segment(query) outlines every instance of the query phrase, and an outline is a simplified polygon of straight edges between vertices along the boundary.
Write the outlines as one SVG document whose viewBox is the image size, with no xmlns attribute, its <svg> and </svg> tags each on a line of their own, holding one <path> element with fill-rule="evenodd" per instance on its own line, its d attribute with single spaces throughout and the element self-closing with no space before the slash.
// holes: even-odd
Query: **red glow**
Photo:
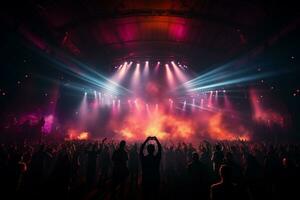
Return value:
<svg viewBox="0 0 300 200">
<path fill-rule="evenodd" d="M 177 140 L 194 141 L 205 138 L 210 138 L 216 140 L 234 140 L 239 139 L 246 140 L 250 140 L 250 131 L 238 120 L 232 123 L 232 120 L 226 121 L 227 114 L 223 114 L 221 111 L 216 113 L 205 111 L 200 112 L 194 111 L 187 116 L 184 112 L 182 114 L 178 113 L 170 112 L 170 106 L 173 106 L 173 101 L 170 99 L 165 103 L 157 104 L 151 104 L 145 103 L 140 99 L 134 100 L 136 109 L 133 110 L 121 120 L 117 121 L 112 118 L 109 129 L 116 133 L 115 137 L 119 139 L 124 139 L 131 141 L 142 140 L 146 137 L 152 135 L 156 136 L 162 140 Z"/>
<path fill-rule="evenodd" d="M 146 92 L 152 96 L 158 96 L 160 91 L 159 92 L 159 87 L 155 82 L 151 81 L 147 83 L 146 88 Z"/>
<path fill-rule="evenodd" d="M 180 20 L 175 21 L 179 23 L 174 23 L 170 25 L 169 32 L 171 38 L 177 41 L 181 41 L 185 39 L 186 39 L 187 31 L 187 26 L 184 24 L 185 22 L 183 19 L 181 23 L 180 24 Z"/>
<path fill-rule="evenodd" d="M 209 128 L 208 126 L 209 133 L 212 138 L 216 138 L 219 140 L 235 140 L 237 139 L 244 140 L 248 141 L 250 139 L 249 137 L 249 133 L 243 127 L 242 135 L 237 135 L 237 134 L 232 132 L 226 128 L 225 124 L 222 121 L 222 113 L 217 113 L 209 119 Z"/>
<path fill-rule="evenodd" d="M 85 131 L 81 132 L 79 132 L 75 129 L 68 129 L 67 137 L 66 140 L 88 140 L 89 138 L 89 133 Z"/>
<path fill-rule="evenodd" d="M 190 138 L 195 132 L 195 127 L 192 120 L 189 120 L 164 113 L 163 111 L 158 109 L 158 105 L 155 105 L 155 112 L 149 110 L 149 105 L 147 108 L 150 115 L 141 117 L 140 114 L 136 113 L 127 117 L 120 127 L 115 127 L 116 132 L 120 133 L 119 138 L 125 137 L 128 140 L 143 140 L 147 136 L 154 135 L 161 139 L 183 139 Z M 136 123 L 138 119 L 139 123 Z"/>
<path fill-rule="evenodd" d="M 277 124 L 284 128 L 285 124 L 285 119 L 282 114 L 270 109 L 265 109 L 263 106 L 261 98 L 260 99 L 258 93 L 256 90 L 252 89 L 251 91 L 250 89 L 250 94 L 251 102 L 253 110 L 253 119 L 258 122 L 261 123 L 263 123 L 269 126 L 274 125 L 272 124 Z"/>
</svg>

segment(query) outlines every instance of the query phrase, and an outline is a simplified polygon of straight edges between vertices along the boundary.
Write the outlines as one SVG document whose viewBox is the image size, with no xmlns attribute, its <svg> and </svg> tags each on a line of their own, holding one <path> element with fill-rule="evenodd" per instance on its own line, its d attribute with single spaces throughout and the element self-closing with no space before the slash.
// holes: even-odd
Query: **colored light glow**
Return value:
<svg viewBox="0 0 300 200">
<path fill-rule="evenodd" d="M 201 80 L 188 84 L 188 88 L 182 93 L 176 91 L 173 93 L 167 93 L 169 89 L 178 85 L 179 81 L 176 71 L 184 72 L 172 60 L 172 66 L 166 65 L 159 71 L 166 73 L 165 78 L 161 79 L 162 84 L 153 77 L 146 81 L 150 75 L 153 75 L 148 62 L 145 62 L 145 66 L 142 70 L 140 64 L 134 63 L 135 68 L 127 72 L 130 79 L 123 82 L 133 84 L 131 90 L 134 94 L 129 94 L 125 96 L 117 96 L 113 93 L 108 92 L 106 96 L 101 99 L 107 103 L 104 109 L 109 109 L 121 112 L 108 112 L 109 122 L 115 121 L 114 126 L 109 125 L 105 130 L 109 131 L 113 130 L 117 138 L 123 136 L 131 140 L 142 139 L 147 135 L 151 135 L 151 132 L 156 132 L 157 136 L 163 139 L 169 139 L 170 135 L 175 134 L 170 138 L 185 138 L 181 135 L 187 135 L 192 138 L 197 134 L 200 129 L 201 134 L 213 139 L 224 139 L 228 140 L 241 139 L 249 140 L 251 134 L 247 127 L 240 121 L 232 123 L 230 117 L 238 118 L 242 117 L 234 114 L 243 114 L 236 111 L 228 98 L 236 98 L 232 96 L 233 92 L 226 92 L 224 88 L 235 91 L 229 87 L 220 87 L 218 81 L 214 83 L 200 86 L 200 83 L 210 83 L 209 81 L 220 80 L 217 78 L 210 80 L 210 78 L 214 78 L 218 74 L 212 74 L 208 76 L 204 77 L 205 81 Z M 192 133 L 174 133 L 168 130 L 177 129 L 171 125 L 167 126 L 161 123 L 162 119 L 167 119 L 174 120 L 178 124 L 187 119 L 191 126 Z M 263 121 L 282 121 L 279 117 L 274 114 L 265 115 L 263 111 L 256 112 L 253 119 Z M 199 92 L 189 92 L 194 90 L 198 91 L 197 87 L 204 87 L 203 91 Z M 228 72 L 221 77 L 232 77 Z M 135 125 L 131 124 L 130 119 L 135 120 Z M 153 116 L 161 119 L 156 122 Z M 128 104 L 125 99 L 132 98 L 132 101 L 128 100 Z M 122 105 L 118 99 L 122 97 Z M 89 111 L 93 104 L 89 103 Z M 223 81 L 233 81 L 238 78 Z M 131 61 L 126 67 L 133 63 Z M 161 87 L 164 83 L 166 86 Z M 89 87 L 87 90 L 92 91 Z M 85 131 L 85 128 L 80 129 Z M 161 94 L 166 93 L 166 95 Z"/>
<path fill-rule="evenodd" d="M 88 140 L 89 138 L 89 133 L 85 131 L 81 132 L 79 132 L 75 129 L 71 128 L 72 129 L 68 129 L 67 133 L 67 137 L 66 140 Z"/>
<path fill-rule="evenodd" d="M 172 73 L 168 64 L 165 65 L 166 69 L 166 75 L 167 81 L 169 85 L 169 87 L 174 88 L 175 86 L 175 82 L 174 77 Z"/>
<path fill-rule="evenodd" d="M 159 69 L 160 63 L 159 61 L 158 61 L 155 67 L 155 68 L 154 72 L 157 73 Z"/>
<path fill-rule="evenodd" d="M 172 65 L 176 76 L 180 82 L 186 82 L 188 79 L 184 74 L 175 63 L 173 60 L 171 63 Z"/>
<path fill-rule="evenodd" d="M 237 122 L 233 125 L 225 121 L 226 115 L 221 112 L 207 112 L 201 113 L 200 118 L 198 114 L 190 115 L 189 117 L 176 115 L 166 111 L 163 105 L 159 106 L 157 104 L 153 105 L 156 111 L 152 113 L 149 104 L 144 104 L 144 108 L 148 115 L 144 115 L 144 112 L 131 112 L 130 115 L 126 115 L 125 119 L 114 124 L 112 128 L 114 132 L 118 133 L 117 137 L 131 141 L 142 140 L 148 136 L 156 136 L 162 140 L 175 140 L 180 139 L 191 140 L 202 136 L 197 134 L 197 130 L 202 130 L 204 134 L 208 133 L 210 138 L 224 140 L 234 140 L 239 139 L 246 140 L 250 140 L 250 132 L 241 124 Z"/>
<path fill-rule="evenodd" d="M 183 106 L 182 110 L 185 111 L 186 109 L 186 103 L 187 105 L 186 99 L 183 104 Z"/>
<path fill-rule="evenodd" d="M 258 122 L 261 123 L 262 123 L 268 126 L 271 126 L 275 124 L 279 125 L 282 127 L 286 126 L 285 125 L 285 117 L 280 113 L 270 109 L 265 109 L 261 101 L 260 100 L 259 95 L 257 91 L 253 89 L 251 89 L 250 92 L 250 98 L 252 106 L 253 112 L 253 119 Z"/>
<path fill-rule="evenodd" d="M 140 64 L 138 63 L 137 62 L 136 67 L 132 76 L 131 88 L 133 88 L 133 90 L 137 88 L 139 83 L 140 77 Z"/>
<path fill-rule="evenodd" d="M 50 133 L 52 131 L 52 127 L 54 122 L 54 117 L 53 115 L 49 115 L 44 117 L 45 122 L 42 128 L 42 131 L 45 133 Z"/>
<path fill-rule="evenodd" d="M 115 94 L 120 94 L 129 92 L 130 93 L 131 91 L 107 77 L 101 74 L 95 70 L 91 67 L 71 57 L 60 52 L 57 53 L 58 56 L 56 57 L 51 56 L 44 52 L 39 51 L 40 55 L 42 56 L 50 62 L 55 67 L 59 70 L 77 79 L 85 82 L 85 84 L 89 84 L 93 87 L 97 87 Z M 70 83 L 69 86 L 70 87 L 81 90 L 82 87 L 77 86 L 80 85 L 75 83 Z"/>
<path fill-rule="evenodd" d="M 79 140 L 87 140 L 89 137 L 89 133 L 87 132 L 82 132 L 82 134 L 81 132 L 77 138 Z"/>
<path fill-rule="evenodd" d="M 222 122 L 222 117 L 223 117 L 222 113 L 218 113 L 209 119 L 209 123 L 208 129 L 211 136 L 212 137 L 218 138 L 220 140 L 238 140 L 236 139 L 244 140 L 248 141 L 250 138 L 249 139 L 249 134 L 245 129 L 241 128 L 239 129 L 242 129 L 241 133 L 242 133 L 241 135 L 237 135 L 237 134 L 232 132 L 226 128 Z"/>
<path fill-rule="evenodd" d="M 148 136 L 156 136 L 160 139 L 183 138 L 187 138 L 193 134 L 194 134 L 193 127 L 194 127 L 191 121 L 185 119 L 177 118 L 174 116 L 164 114 L 159 110 L 156 112 L 152 113 L 146 117 L 141 118 L 138 115 L 134 114 L 127 117 L 125 122 L 122 126 L 117 128 L 116 132 L 119 132 L 121 137 L 125 138 L 128 140 L 142 140 Z M 139 123 L 136 123 L 137 117 L 140 118 Z M 169 130 L 165 129 L 169 126 Z"/>
<path fill-rule="evenodd" d="M 147 60 L 145 63 L 143 74 L 144 77 L 148 77 L 149 73 L 149 63 Z"/>
</svg>

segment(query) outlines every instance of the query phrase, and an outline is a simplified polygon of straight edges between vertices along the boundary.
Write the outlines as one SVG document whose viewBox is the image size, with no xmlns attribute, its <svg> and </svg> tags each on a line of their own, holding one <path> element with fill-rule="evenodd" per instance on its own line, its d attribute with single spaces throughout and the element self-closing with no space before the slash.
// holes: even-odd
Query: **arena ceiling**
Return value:
<svg viewBox="0 0 300 200">
<path fill-rule="evenodd" d="M 50 52 L 59 49 L 91 64 L 105 68 L 133 59 L 138 60 L 176 60 L 191 65 L 197 69 L 202 69 L 209 66 L 222 63 L 240 55 L 259 44 L 263 43 L 271 36 L 282 29 L 293 15 L 297 15 L 296 6 L 278 1 L 246 0 L 214 0 L 118 0 L 114 1 L 84 0 L 73 1 L 69 0 L 27 0 L 23 1 L 12 1 L 10 6 L 4 8 L 2 14 L 5 27 L 16 31 L 24 36 L 27 40 L 43 50 Z"/>
</svg>

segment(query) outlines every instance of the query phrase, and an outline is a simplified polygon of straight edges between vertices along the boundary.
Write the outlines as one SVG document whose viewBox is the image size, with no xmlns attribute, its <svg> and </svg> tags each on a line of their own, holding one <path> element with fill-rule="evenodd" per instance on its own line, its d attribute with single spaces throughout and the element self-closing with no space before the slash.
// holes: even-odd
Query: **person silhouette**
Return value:
<svg viewBox="0 0 300 200">
<path fill-rule="evenodd" d="M 206 170 L 206 166 L 201 162 L 199 158 L 199 154 L 197 152 L 193 152 L 192 155 L 192 160 L 188 165 L 188 175 L 190 194 L 190 199 L 195 199 L 200 197 L 198 196 L 206 197 L 203 199 L 207 199 L 209 196 L 209 189 L 208 170 Z"/>
<path fill-rule="evenodd" d="M 224 165 L 221 165 L 219 170 L 219 174 L 221 178 L 221 181 L 211 186 L 211 200 L 233 200 L 238 199 L 237 194 L 236 184 L 232 183 L 232 170 L 229 166 L 222 164 Z"/>
<path fill-rule="evenodd" d="M 129 171 L 127 165 L 128 158 L 128 154 L 125 149 L 126 145 L 126 141 L 122 140 L 119 145 L 119 149 L 115 150 L 112 156 L 113 166 L 112 180 L 113 188 L 113 194 L 112 198 L 115 198 L 116 192 L 116 190 L 119 186 L 121 199 L 124 195 L 124 189 L 127 177 L 128 177 L 129 173 Z"/>
<path fill-rule="evenodd" d="M 218 145 L 215 145 L 215 151 L 213 153 L 211 160 L 213 163 L 213 169 L 216 174 L 218 174 L 219 170 L 220 167 L 223 162 L 224 156 L 223 149 L 222 151 L 222 146 L 220 144 L 216 144 Z"/>
<path fill-rule="evenodd" d="M 139 161 L 139 156 L 137 144 L 134 144 L 131 148 L 129 152 L 129 159 L 128 163 L 130 175 L 130 181 L 131 185 L 133 185 L 137 186 L 138 184 L 138 179 Z"/>
<path fill-rule="evenodd" d="M 140 158 L 142 170 L 142 186 L 143 194 L 145 199 L 157 199 L 158 197 L 160 182 L 160 171 L 159 171 L 161 159 L 162 146 L 156 137 L 148 137 L 141 146 L 140 151 Z M 155 141 L 158 149 L 156 155 L 154 155 L 155 149 L 155 145 L 153 144 L 148 144 L 147 147 L 147 155 L 144 155 L 144 149 L 147 143 L 152 140 Z"/>
</svg>

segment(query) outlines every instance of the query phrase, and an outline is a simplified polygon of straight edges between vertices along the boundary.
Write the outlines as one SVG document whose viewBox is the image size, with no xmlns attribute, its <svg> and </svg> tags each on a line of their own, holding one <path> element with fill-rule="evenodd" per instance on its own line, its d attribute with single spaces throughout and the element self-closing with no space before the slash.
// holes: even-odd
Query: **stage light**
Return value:
<svg viewBox="0 0 300 200">
<path fill-rule="evenodd" d="M 156 73 L 157 73 L 159 68 L 160 62 L 158 61 L 156 65 L 154 70 L 155 72 Z"/>
<path fill-rule="evenodd" d="M 133 63 L 132 61 L 127 65 L 126 70 L 127 73 L 130 69 Z"/>
<path fill-rule="evenodd" d="M 234 61 L 218 68 L 216 68 L 193 79 L 186 82 L 178 88 L 186 87 L 190 92 L 202 90 L 215 89 L 226 86 L 237 84 L 247 83 L 251 81 L 258 80 L 263 78 L 272 76 L 282 74 L 282 72 L 286 73 L 288 71 L 273 71 L 262 73 L 257 74 L 256 66 L 249 67 L 245 67 L 240 69 L 236 69 L 235 64 L 238 64 Z"/>
<path fill-rule="evenodd" d="M 118 108 L 117 106 L 118 110 L 120 110 L 121 102 L 119 98 L 118 100 Z"/>
<path fill-rule="evenodd" d="M 131 92 L 126 88 L 118 84 L 112 80 L 101 74 L 92 68 L 86 65 L 75 59 L 68 56 L 65 56 L 64 60 L 59 60 L 56 58 L 50 57 L 46 54 L 42 54 L 48 59 L 55 64 L 54 66 L 61 70 L 65 73 L 67 73 L 92 85 L 93 86 L 100 87 L 112 93 L 116 94 L 120 94 L 128 92 Z M 73 65 L 77 67 L 71 67 L 69 66 L 74 66 Z"/>
<path fill-rule="evenodd" d="M 84 95 L 87 96 L 87 92 L 85 92 Z"/>
<path fill-rule="evenodd" d="M 137 87 L 139 82 L 140 76 L 140 64 L 138 63 L 137 62 L 136 67 L 133 74 L 131 82 L 131 89 L 132 87 L 134 91 Z"/>
<path fill-rule="evenodd" d="M 146 60 L 145 65 L 143 73 L 144 78 L 148 77 L 149 73 L 149 62 L 147 61 Z"/>
<path fill-rule="evenodd" d="M 175 85 L 175 83 L 173 75 L 170 69 L 168 64 L 165 64 L 166 70 L 166 74 L 168 83 L 171 88 L 173 88 Z"/>
<path fill-rule="evenodd" d="M 210 91 L 208 99 L 208 107 L 211 107 L 212 105 L 212 99 L 213 91 Z"/>
<path fill-rule="evenodd" d="M 183 104 L 183 106 L 182 110 L 185 111 L 186 109 L 186 99 Z"/>
<path fill-rule="evenodd" d="M 146 110 L 148 115 L 150 115 L 150 111 L 149 106 L 150 105 L 146 104 Z"/>
<path fill-rule="evenodd" d="M 178 78 L 180 82 L 184 82 L 187 81 L 187 78 L 183 73 L 178 67 L 173 60 L 171 63 L 173 67 L 176 77 Z"/>
<path fill-rule="evenodd" d="M 137 110 L 140 110 L 140 105 L 137 99 L 134 101 L 135 106 Z"/>
</svg>

